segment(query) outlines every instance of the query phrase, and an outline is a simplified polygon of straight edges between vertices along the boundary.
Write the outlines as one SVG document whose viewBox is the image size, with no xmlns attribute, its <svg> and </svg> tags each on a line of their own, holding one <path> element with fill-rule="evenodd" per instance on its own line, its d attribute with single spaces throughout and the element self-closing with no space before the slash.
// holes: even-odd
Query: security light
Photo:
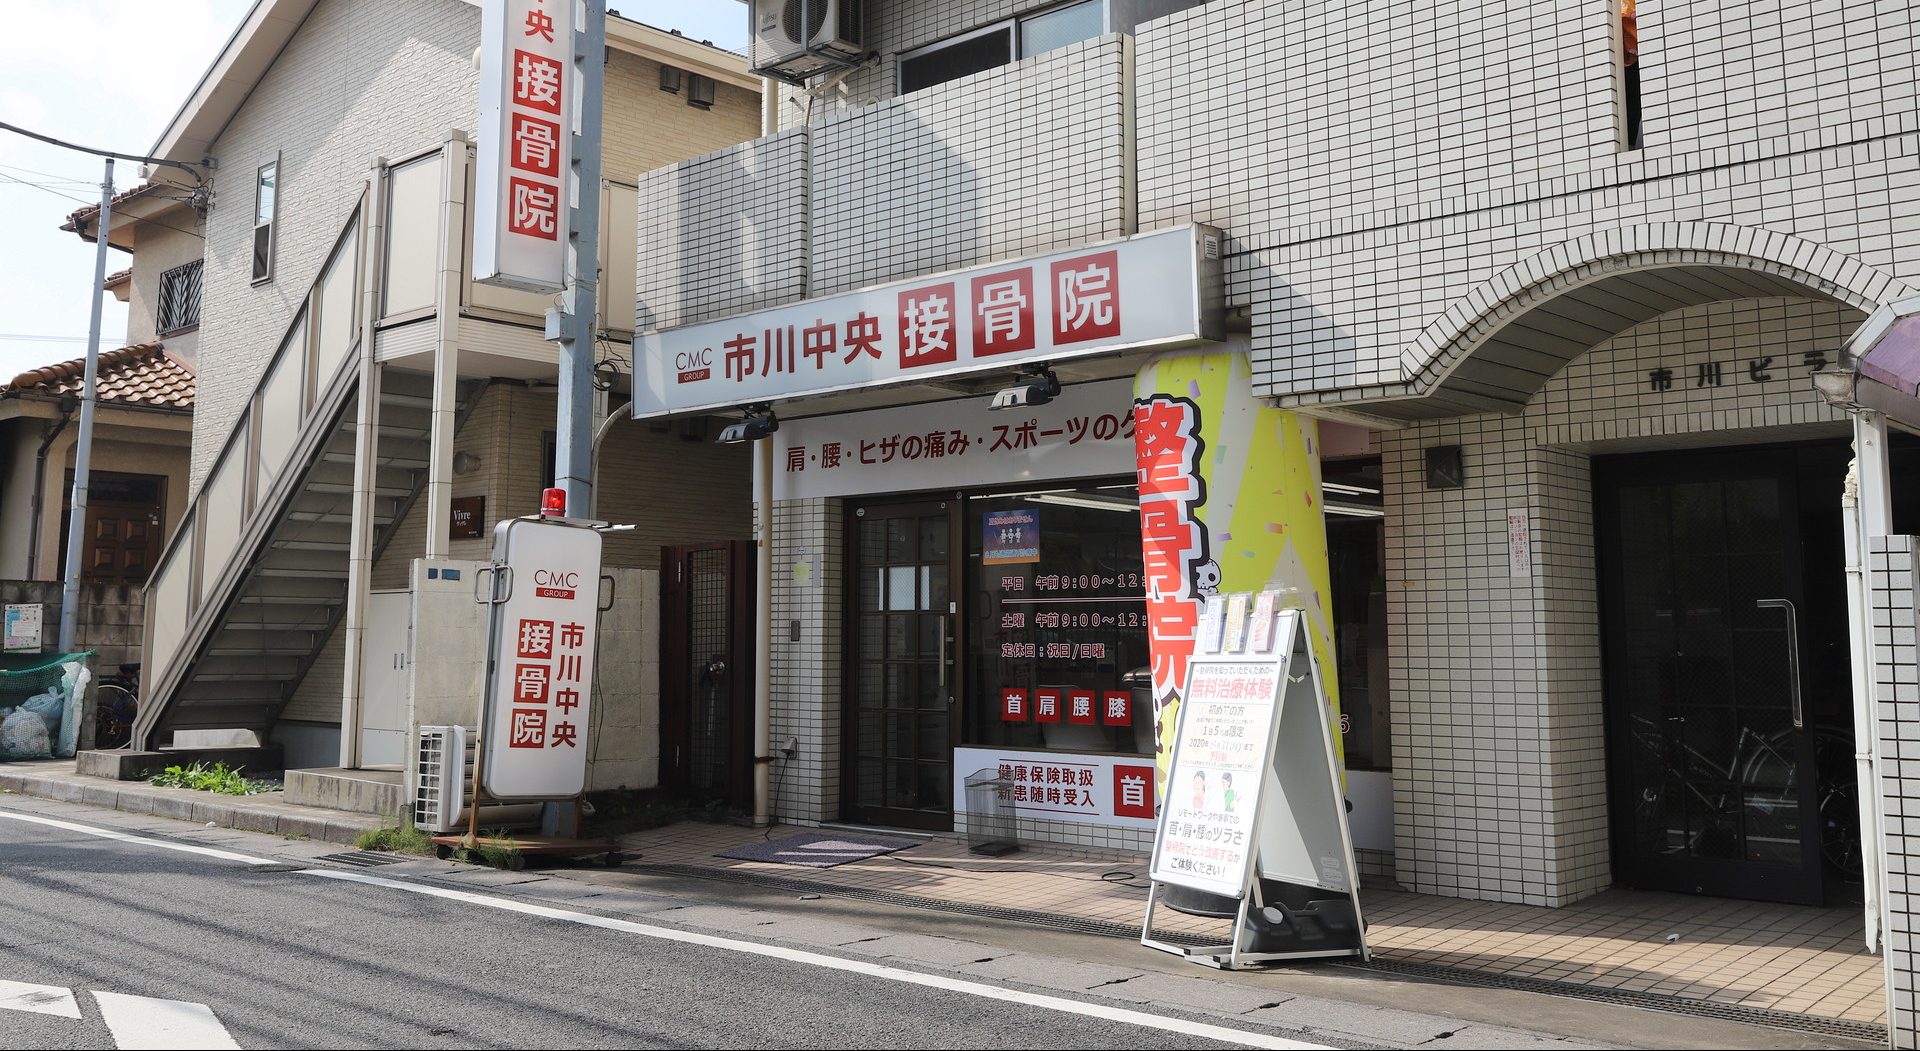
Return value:
<svg viewBox="0 0 1920 1051">
<path fill-rule="evenodd" d="M 745 418 L 724 427 L 716 440 L 720 444 L 733 444 L 760 440 L 769 437 L 778 430 L 779 423 L 769 405 L 744 407 Z"/>
<path fill-rule="evenodd" d="M 1041 365 L 1036 367 L 1022 367 L 1019 372 L 1019 381 L 1012 386 L 994 393 L 989 409 L 996 410 L 1046 405 L 1061 393 L 1061 383 L 1048 366 Z"/>
</svg>

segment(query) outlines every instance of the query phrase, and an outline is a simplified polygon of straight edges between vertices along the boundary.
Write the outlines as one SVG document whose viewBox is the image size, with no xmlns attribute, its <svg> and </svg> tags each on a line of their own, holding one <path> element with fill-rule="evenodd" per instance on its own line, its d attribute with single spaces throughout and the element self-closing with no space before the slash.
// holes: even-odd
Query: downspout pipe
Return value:
<svg viewBox="0 0 1920 1051">
<path fill-rule="evenodd" d="M 30 504 L 30 524 L 28 554 L 26 572 L 30 579 L 37 579 L 42 527 L 41 518 L 45 497 L 46 465 L 52 446 L 71 421 L 78 405 L 77 399 L 69 395 L 61 398 L 59 404 L 61 415 L 56 422 L 47 426 L 35 453 L 34 483 Z"/>
<path fill-rule="evenodd" d="M 1851 644 L 1848 648 L 1856 734 L 1855 755 L 1865 911 L 1864 941 L 1867 952 L 1877 952 L 1882 921 L 1880 888 L 1881 876 L 1877 845 L 1877 813 L 1875 804 L 1878 788 L 1874 773 L 1871 664 L 1871 629 L 1868 622 L 1869 586 L 1864 569 L 1863 523 L 1859 510 L 1859 464 L 1857 459 L 1849 466 L 1842 497 L 1847 613 Z"/>
</svg>

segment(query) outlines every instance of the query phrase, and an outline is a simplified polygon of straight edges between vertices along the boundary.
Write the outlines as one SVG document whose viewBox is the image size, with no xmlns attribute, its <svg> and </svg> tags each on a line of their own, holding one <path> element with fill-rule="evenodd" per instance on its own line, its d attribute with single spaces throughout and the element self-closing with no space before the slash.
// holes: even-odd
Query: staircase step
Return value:
<svg viewBox="0 0 1920 1051">
<path fill-rule="evenodd" d="M 194 677 L 196 682 L 268 681 L 279 682 L 292 680 L 302 672 L 302 658 L 255 653 L 243 655 L 204 656 L 195 664 Z"/>
<path fill-rule="evenodd" d="M 282 604 L 294 603 L 319 606 L 343 600 L 346 594 L 346 580 L 294 578 L 254 578 L 247 582 L 240 597 L 243 602 Z"/>
<path fill-rule="evenodd" d="M 349 566 L 346 547 L 343 543 L 339 549 L 306 549 L 286 547 L 270 548 L 257 563 L 256 573 L 264 577 L 300 577 L 347 580 Z"/>
</svg>

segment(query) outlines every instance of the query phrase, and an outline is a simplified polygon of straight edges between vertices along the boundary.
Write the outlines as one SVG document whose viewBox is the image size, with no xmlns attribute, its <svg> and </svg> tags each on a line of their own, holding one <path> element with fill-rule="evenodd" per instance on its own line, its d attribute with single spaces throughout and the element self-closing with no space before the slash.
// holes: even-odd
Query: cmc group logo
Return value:
<svg viewBox="0 0 1920 1051">
<path fill-rule="evenodd" d="M 711 348 L 703 348 L 697 351 L 681 351 L 675 354 L 675 366 L 677 374 L 677 382 L 682 384 L 710 379 L 713 352 Z"/>
<path fill-rule="evenodd" d="M 540 569 L 534 572 L 535 593 L 537 597 L 571 600 L 577 597 L 580 574 L 576 572 Z"/>
</svg>

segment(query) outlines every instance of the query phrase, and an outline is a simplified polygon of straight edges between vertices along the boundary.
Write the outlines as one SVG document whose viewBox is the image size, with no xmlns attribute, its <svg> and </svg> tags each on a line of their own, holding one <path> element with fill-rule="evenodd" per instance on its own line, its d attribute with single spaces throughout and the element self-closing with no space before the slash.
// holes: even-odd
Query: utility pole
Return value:
<svg viewBox="0 0 1920 1051">
<path fill-rule="evenodd" d="M 89 292 L 90 320 L 75 462 L 75 475 L 70 500 L 70 516 L 67 529 L 58 647 L 61 653 L 74 652 L 84 532 L 88 499 L 93 424 L 97 399 L 98 362 L 103 310 L 102 300 L 110 233 L 114 161 L 110 155 L 105 160 L 100 206 L 95 230 L 96 256 Z"/>
<path fill-rule="evenodd" d="M 572 163 L 578 183 L 573 206 L 570 212 L 567 286 L 560 306 L 556 435 L 556 486 L 565 490 L 569 515 L 587 515 L 593 506 L 592 480 L 594 387 L 593 380 L 597 343 L 598 264 L 602 169 L 602 125 L 606 36 L 606 0 L 584 0 L 584 22 L 574 34 L 574 60 L 579 71 L 580 89 Z"/>
</svg>

